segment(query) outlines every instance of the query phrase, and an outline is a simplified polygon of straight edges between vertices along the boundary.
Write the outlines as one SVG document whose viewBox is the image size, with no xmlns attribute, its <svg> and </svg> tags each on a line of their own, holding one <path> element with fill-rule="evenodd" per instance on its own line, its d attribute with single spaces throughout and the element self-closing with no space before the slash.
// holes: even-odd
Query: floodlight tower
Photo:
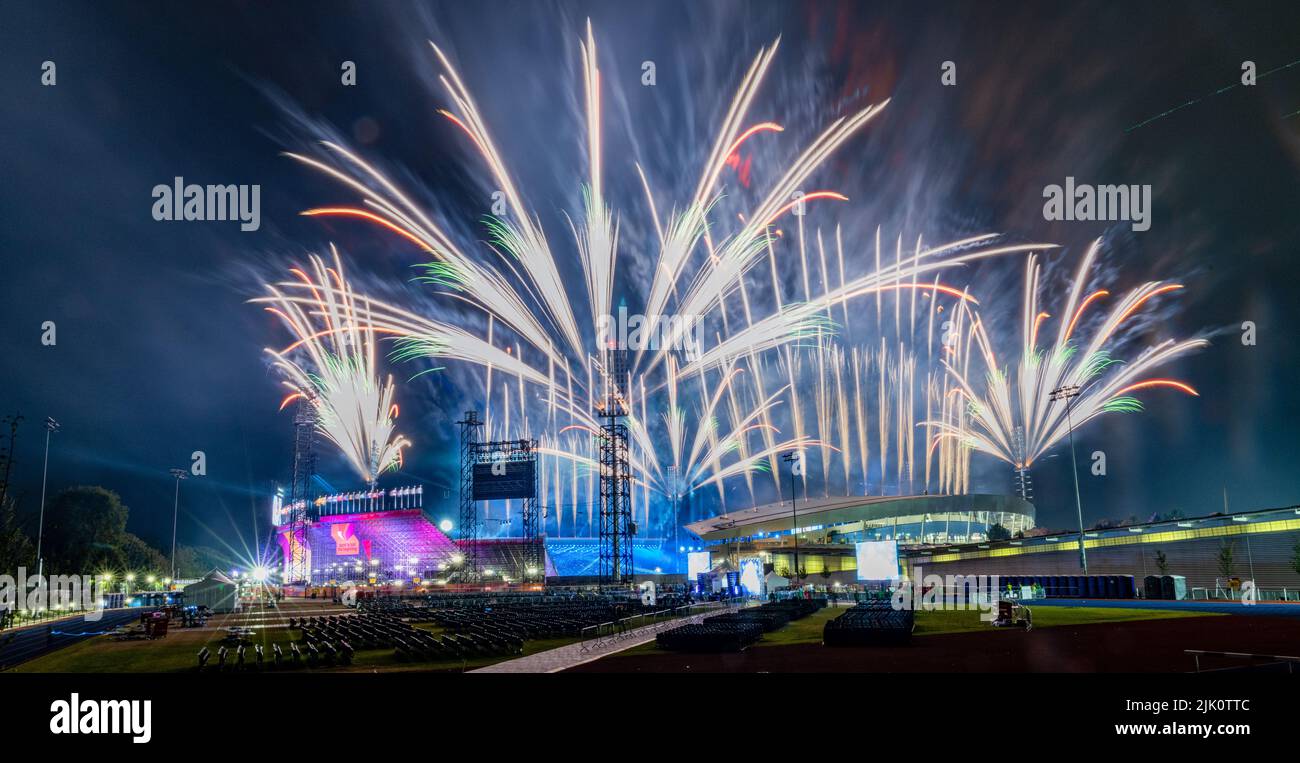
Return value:
<svg viewBox="0 0 1300 763">
<path fill-rule="evenodd" d="M 792 451 L 783 455 L 783 461 L 791 464 L 792 522 L 792 532 L 794 543 L 794 566 L 792 572 L 796 580 L 802 585 L 802 577 L 799 571 L 798 520 L 797 520 L 795 467 L 801 457 L 801 453 L 797 451 Z"/>
<path fill-rule="evenodd" d="M 176 542 L 178 518 L 179 494 L 179 482 L 186 479 L 188 475 L 188 470 L 181 468 L 173 468 L 169 470 L 175 481 L 174 502 L 173 531 L 171 554 L 171 579 L 176 580 Z"/>
<path fill-rule="evenodd" d="M 1050 401 L 1057 401 L 1064 400 L 1066 404 L 1066 412 L 1072 460 L 1072 472 L 1074 484 L 1079 531 L 1078 546 L 1081 569 L 1084 575 L 1088 575 L 1088 568 L 1084 538 L 1084 532 L 1077 464 L 1073 435 L 1071 415 L 1071 401 L 1080 394 L 1080 387 L 1076 385 L 1066 385 L 1050 391 Z"/>
<path fill-rule="evenodd" d="M 42 552 L 43 530 L 43 519 L 46 496 L 46 488 L 48 472 L 48 461 L 50 437 L 60 429 L 59 423 L 51 417 L 47 417 L 44 426 L 46 433 L 40 512 L 38 523 L 38 541 L 37 545 L 38 579 L 43 575 L 43 557 Z"/>
</svg>

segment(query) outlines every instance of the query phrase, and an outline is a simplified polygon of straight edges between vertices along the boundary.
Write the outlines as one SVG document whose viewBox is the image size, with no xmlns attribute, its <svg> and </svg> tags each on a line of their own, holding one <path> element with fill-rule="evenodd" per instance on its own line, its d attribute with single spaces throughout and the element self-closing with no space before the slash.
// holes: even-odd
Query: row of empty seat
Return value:
<svg viewBox="0 0 1300 763">
<path fill-rule="evenodd" d="M 873 600 L 859 604 L 834 619 L 827 622 L 823 629 L 823 644 L 829 646 L 872 646 L 905 644 L 910 640 L 914 627 L 914 610 L 910 608 L 895 609 L 891 601 L 883 600 Z"/>
</svg>

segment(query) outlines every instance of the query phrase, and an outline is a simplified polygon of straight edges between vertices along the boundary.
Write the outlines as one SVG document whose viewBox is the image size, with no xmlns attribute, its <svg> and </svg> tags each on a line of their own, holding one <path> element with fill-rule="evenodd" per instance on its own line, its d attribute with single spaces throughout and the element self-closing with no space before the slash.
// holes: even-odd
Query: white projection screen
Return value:
<svg viewBox="0 0 1300 763">
<path fill-rule="evenodd" d="M 711 566 L 711 556 L 710 552 L 705 551 L 703 552 L 692 552 L 688 554 L 688 579 L 693 585 L 697 574 L 710 572 Z"/>
<path fill-rule="evenodd" d="M 900 577 L 899 572 L 897 545 L 896 541 L 869 541 L 856 543 L 857 580 L 865 581 L 896 580 Z"/>
</svg>

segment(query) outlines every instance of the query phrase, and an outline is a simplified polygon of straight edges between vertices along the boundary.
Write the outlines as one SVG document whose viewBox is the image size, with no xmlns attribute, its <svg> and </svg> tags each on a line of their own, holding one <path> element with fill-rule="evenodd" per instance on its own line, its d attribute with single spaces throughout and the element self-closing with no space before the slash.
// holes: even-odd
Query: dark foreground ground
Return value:
<svg viewBox="0 0 1300 763">
<path fill-rule="evenodd" d="M 872 672 L 885 673 L 934 672 L 1187 672 L 1195 669 L 1193 658 L 1183 652 L 1188 649 L 1300 656 L 1300 618 L 1290 617 L 1233 615 L 1058 626 L 1024 632 L 1011 629 L 917 636 L 905 647 L 825 647 L 819 644 L 771 644 L 732 654 L 679 654 L 659 651 L 620 656 L 616 655 L 573 668 L 571 672 L 604 673 L 645 672 L 679 673 L 684 672 Z M 1202 658 L 1202 668 L 1240 667 L 1249 663 L 1218 658 Z"/>
</svg>

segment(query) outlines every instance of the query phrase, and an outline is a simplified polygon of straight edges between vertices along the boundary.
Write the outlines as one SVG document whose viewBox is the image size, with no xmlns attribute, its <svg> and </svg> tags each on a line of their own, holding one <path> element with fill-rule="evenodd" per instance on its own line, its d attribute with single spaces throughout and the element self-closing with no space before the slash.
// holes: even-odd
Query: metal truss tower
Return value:
<svg viewBox="0 0 1300 763">
<path fill-rule="evenodd" d="M 477 506 L 473 498 L 473 466 L 475 462 L 480 428 L 484 424 L 479 419 L 476 411 L 471 410 L 465 412 L 463 421 L 456 422 L 461 426 L 460 449 L 461 470 L 460 489 L 459 531 L 458 540 L 464 560 L 460 578 L 467 582 L 478 582 L 480 574 L 478 552 L 478 534 L 479 526 Z"/>
<path fill-rule="evenodd" d="M 1017 463 L 1014 467 L 1014 488 L 1022 499 L 1032 502 L 1033 496 L 1032 477 L 1028 468 L 1024 463 L 1026 455 L 1026 448 L 1023 427 L 1017 426 L 1014 432 L 1014 444 Z"/>
<path fill-rule="evenodd" d="M 601 584 L 620 584 L 632 581 L 633 569 L 632 538 L 636 531 L 631 514 L 631 479 L 628 451 L 628 429 L 620 420 L 628 414 L 628 402 L 624 392 L 627 381 L 626 350 L 606 349 L 604 355 L 604 399 L 595 412 L 604 420 L 599 437 L 599 552 L 598 567 Z"/>
<path fill-rule="evenodd" d="M 312 401 L 304 399 L 299 401 L 294 418 L 294 448 L 289 503 L 290 510 L 287 525 L 290 541 L 287 545 L 286 573 L 288 582 L 294 583 L 307 582 L 311 579 L 310 561 L 306 544 L 307 527 L 312 518 L 311 513 L 313 497 L 312 485 L 316 467 L 315 436 L 317 417 L 315 406 Z"/>
<path fill-rule="evenodd" d="M 524 556 L 524 567 L 522 578 L 526 580 L 545 580 L 544 559 L 544 543 L 540 529 L 540 513 L 538 493 L 538 472 L 536 458 L 536 440 L 522 440 L 518 442 L 522 458 L 533 462 L 531 496 L 522 499 L 522 534 L 527 543 Z"/>
</svg>

